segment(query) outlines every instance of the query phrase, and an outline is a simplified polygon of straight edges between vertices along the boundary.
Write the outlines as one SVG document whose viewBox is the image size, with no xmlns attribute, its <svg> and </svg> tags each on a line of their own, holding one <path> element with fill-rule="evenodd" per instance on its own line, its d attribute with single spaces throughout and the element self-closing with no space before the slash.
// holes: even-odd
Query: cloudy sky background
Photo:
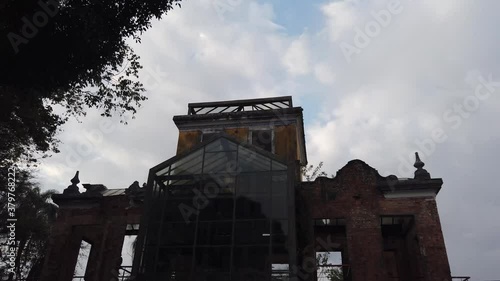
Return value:
<svg viewBox="0 0 500 281">
<path fill-rule="evenodd" d="M 385 176 L 392 174 L 402 177 L 413 177 L 413 152 L 419 151 L 432 177 L 444 178 L 444 186 L 437 198 L 448 254 L 453 275 L 471 275 L 473 281 L 500 279 L 500 218 L 500 192 L 495 177 L 499 158 L 500 130 L 497 122 L 500 103 L 500 38 L 498 34 L 500 1 L 403 1 L 396 3 L 384 1 L 306 1 L 188 0 L 161 20 L 153 22 L 153 27 L 142 36 L 142 44 L 134 45 L 144 67 L 140 77 L 146 86 L 149 99 L 127 126 L 121 125 L 117 118 L 103 119 L 94 110 L 78 122 L 74 120 L 67 123 L 59 137 L 62 141 L 60 153 L 43 162 L 39 175 L 44 188 L 62 191 L 78 169 L 82 183 L 103 183 L 109 188 L 125 188 L 135 180 L 145 183 L 149 168 L 175 155 L 178 132 L 172 120 L 173 115 L 186 114 L 189 102 L 292 95 L 295 104 L 304 108 L 308 160 L 312 165 L 324 160 L 327 174 L 334 174 L 351 159 L 362 159 Z M 372 36 L 356 42 L 357 30 L 367 30 Z M 387 16 L 378 30 L 373 23 L 378 16 Z"/>
</svg>

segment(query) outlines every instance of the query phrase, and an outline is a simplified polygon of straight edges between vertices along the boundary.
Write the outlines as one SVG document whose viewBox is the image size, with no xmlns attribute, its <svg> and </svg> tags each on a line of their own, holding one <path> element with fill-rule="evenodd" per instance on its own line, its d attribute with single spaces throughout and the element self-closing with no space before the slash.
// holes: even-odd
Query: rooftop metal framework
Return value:
<svg viewBox="0 0 500 281">
<path fill-rule="evenodd" d="M 292 96 L 286 96 L 282 97 L 265 98 L 257 99 L 236 100 L 232 101 L 211 102 L 195 103 L 188 103 L 188 115 L 200 115 L 222 113 L 248 111 L 274 110 L 279 109 L 289 108 L 293 107 L 292 100 Z"/>
</svg>

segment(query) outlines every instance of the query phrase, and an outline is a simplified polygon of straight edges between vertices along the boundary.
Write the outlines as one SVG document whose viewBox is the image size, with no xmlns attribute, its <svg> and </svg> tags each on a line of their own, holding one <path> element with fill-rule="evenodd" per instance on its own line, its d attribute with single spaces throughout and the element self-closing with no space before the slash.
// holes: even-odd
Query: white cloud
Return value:
<svg viewBox="0 0 500 281">
<path fill-rule="evenodd" d="M 455 12 L 462 7 L 465 3 L 462 1 L 449 0 L 435 1 L 429 0 L 426 0 L 422 1 L 423 6 L 424 5 L 431 11 L 437 21 L 444 21 L 448 19 L 446 18 L 453 16 L 454 11 Z"/>
<path fill-rule="evenodd" d="M 335 81 L 335 75 L 333 71 L 329 65 L 325 63 L 319 63 L 315 65 L 314 69 L 314 73 L 317 79 L 322 83 L 328 85 L 332 85 Z"/>
<path fill-rule="evenodd" d="M 329 3 L 322 6 L 322 11 L 326 18 L 327 24 L 326 28 L 328 29 L 332 40 L 337 41 L 344 32 L 351 31 L 356 21 L 357 12 L 356 7 L 359 1 L 353 0 L 347 0 L 345 1 L 333 1 Z"/>
<path fill-rule="evenodd" d="M 283 57 L 283 63 L 288 71 L 292 75 L 304 75 L 310 72 L 309 61 L 309 56 L 308 39 L 306 35 L 303 35 L 298 38 L 292 41 L 290 45 L 286 51 Z"/>
</svg>

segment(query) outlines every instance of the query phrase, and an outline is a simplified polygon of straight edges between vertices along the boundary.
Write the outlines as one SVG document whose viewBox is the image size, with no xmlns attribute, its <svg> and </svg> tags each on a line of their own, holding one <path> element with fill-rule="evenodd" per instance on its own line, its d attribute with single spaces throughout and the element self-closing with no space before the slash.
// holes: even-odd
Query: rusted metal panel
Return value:
<svg viewBox="0 0 500 281">
<path fill-rule="evenodd" d="M 224 132 L 234 137 L 239 141 L 244 143 L 248 142 L 249 129 L 247 128 L 227 128 L 223 130 L 225 131 Z"/>
<path fill-rule="evenodd" d="M 275 150 L 275 154 L 281 158 L 287 161 L 292 161 L 297 160 L 297 149 L 298 151 L 297 142 L 297 133 L 295 124 L 284 126 L 279 126 L 275 127 L 274 132 L 275 136 L 274 140 Z"/>
<path fill-rule="evenodd" d="M 178 155 L 185 152 L 190 150 L 191 148 L 200 143 L 201 137 L 201 133 L 198 129 L 194 131 L 180 131 L 179 134 L 177 151 L 177 155 Z"/>
</svg>

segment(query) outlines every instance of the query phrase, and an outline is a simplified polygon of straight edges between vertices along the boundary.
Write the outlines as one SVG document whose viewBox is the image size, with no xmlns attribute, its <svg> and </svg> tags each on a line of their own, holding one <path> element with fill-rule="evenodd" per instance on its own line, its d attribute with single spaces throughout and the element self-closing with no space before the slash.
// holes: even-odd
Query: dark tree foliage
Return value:
<svg viewBox="0 0 500 281">
<path fill-rule="evenodd" d="M 344 280 L 343 276 L 343 272 L 341 268 L 331 268 L 327 270 L 327 276 L 328 280 L 333 281 L 342 281 Z"/>
<path fill-rule="evenodd" d="M 141 67 L 137 56 L 126 41 L 131 40 L 140 41 L 140 35 L 150 27 L 153 18 L 159 18 L 177 4 L 180 8 L 179 0 L 151 0 L 145 1 L 125 0 L 0 0 L 0 165 L 5 165 L 23 158 L 28 160 L 34 158 L 36 153 L 57 152 L 56 132 L 69 116 L 77 116 L 84 115 L 87 108 L 99 108 L 103 116 L 115 114 L 135 113 L 141 102 L 145 100 L 143 85 L 138 81 L 138 72 Z M 54 105 L 61 105 L 67 113 L 61 115 L 54 112 Z"/>
</svg>

